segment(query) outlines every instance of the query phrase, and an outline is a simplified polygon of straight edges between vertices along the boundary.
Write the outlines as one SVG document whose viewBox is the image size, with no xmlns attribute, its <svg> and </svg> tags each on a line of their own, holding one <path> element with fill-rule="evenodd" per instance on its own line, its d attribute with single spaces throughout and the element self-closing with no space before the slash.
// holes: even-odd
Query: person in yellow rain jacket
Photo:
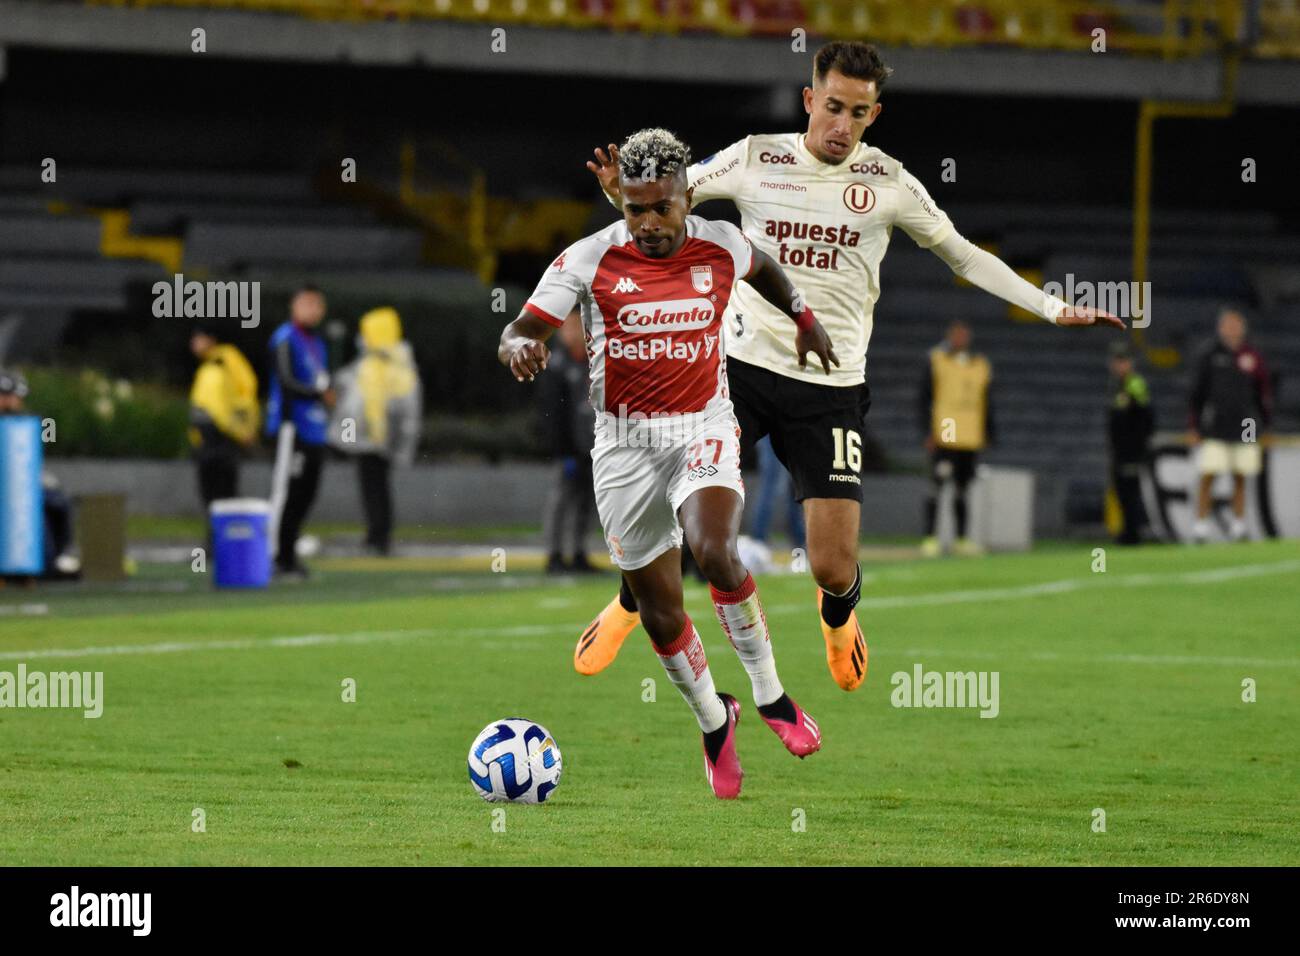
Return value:
<svg viewBox="0 0 1300 956">
<path fill-rule="evenodd" d="M 213 500 L 237 497 L 239 492 L 239 467 L 243 450 L 255 444 L 260 422 L 256 376 L 247 360 L 236 347 L 220 342 L 209 328 L 197 327 L 191 334 L 190 347 L 199 364 L 190 393 L 189 433 L 198 472 L 199 493 L 206 511 Z"/>
<path fill-rule="evenodd" d="M 330 445 L 357 458 L 362 503 L 367 525 L 366 550 L 382 556 L 390 553 L 394 519 L 391 485 L 391 465 L 407 466 L 413 462 L 420 432 L 422 395 L 420 380 L 409 344 L 403 341 L 399 314 L 388 306 L 368 311 L 360 320 L 360 358 L 337 372 L 334 382 L 339 397 L 332 414 L 329 431 Z"/>
</svg>

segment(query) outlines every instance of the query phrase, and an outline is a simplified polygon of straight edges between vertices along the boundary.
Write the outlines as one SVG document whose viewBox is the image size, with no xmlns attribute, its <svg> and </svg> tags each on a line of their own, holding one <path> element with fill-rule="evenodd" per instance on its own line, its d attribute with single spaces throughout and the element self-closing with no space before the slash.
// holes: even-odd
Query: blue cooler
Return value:
<svg viewBox="0 0 1300 956">
<path fill-rule="evenodd" d="M 39 576 L 44 570 L 44 493 L 42 483 L 43 450 L 40 419 L 33 416 L 0 416 L 0 574 Z"/>
<path fill-rule="evenodd" d="M 220 588 L 266 588 L 271 576 L 271 562 L 268 546 L 269 502 L 259 499 L 224 499 L 213 502 L 210 508 L 215 585 Z"/>
</svg>

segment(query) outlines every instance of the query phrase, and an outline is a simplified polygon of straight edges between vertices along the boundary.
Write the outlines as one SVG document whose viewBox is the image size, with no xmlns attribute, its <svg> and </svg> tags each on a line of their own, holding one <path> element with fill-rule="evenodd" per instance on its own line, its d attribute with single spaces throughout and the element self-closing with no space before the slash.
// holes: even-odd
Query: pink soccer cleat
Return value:
<svg viewBox="0 0 1300 956">
<path fill-rule="evenodd" d="M 734 799 L 740 795 L 743 776 L 735 745 L 736 732 L 740 711 L 740 703 L 729 694 L 718 694 L 726 709 L 728 725 L 726 738 L 719 752 L 716 763 L 710 760 L 706 747 L 704 760 L 706 776 L 715 796 L 721 799 Z"/>
<path fill-rule="evenodd" d="M 791 697 L 790 701 L 796 714 L 794 722 L 778 719 L 773 719 L 761 714 L 762 718 L 778 736 L 789 752 L 801 759 L 819 750 L 821 745 L 821 735 L 817 724 Z"/>
</svg>

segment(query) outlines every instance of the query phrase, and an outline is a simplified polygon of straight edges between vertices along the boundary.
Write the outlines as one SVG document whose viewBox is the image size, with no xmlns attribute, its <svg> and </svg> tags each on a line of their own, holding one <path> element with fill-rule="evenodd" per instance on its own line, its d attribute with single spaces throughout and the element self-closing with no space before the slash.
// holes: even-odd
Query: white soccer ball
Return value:
<svg viewBox="0 0 1300 956">
<path fill-rule="evenodd" d="M 522 718 L 506 718 L 491 723 L 479 734 L 471 746 L 468 756 L 468 774 L 475 791 L 487 802 L 543 803 L 558 785 L 562 767 L 561 753 L 550 733 L 539 724 Z"/>
</svg>

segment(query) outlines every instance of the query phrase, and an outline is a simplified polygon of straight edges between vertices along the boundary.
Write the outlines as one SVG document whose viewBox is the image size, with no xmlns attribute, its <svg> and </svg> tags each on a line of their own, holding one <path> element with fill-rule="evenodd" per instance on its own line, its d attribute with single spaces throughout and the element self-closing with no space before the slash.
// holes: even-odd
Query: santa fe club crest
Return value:
<svg viewBox="0 0 1300 956">
<path fill-rule="evenodd" d="M 702 294 L 710 292 L 713 287 L 713 281 L 711 265 L 696 265 L 691 267 L 691 274 L 692 284 L 695 290 Z"/>
</svg>

